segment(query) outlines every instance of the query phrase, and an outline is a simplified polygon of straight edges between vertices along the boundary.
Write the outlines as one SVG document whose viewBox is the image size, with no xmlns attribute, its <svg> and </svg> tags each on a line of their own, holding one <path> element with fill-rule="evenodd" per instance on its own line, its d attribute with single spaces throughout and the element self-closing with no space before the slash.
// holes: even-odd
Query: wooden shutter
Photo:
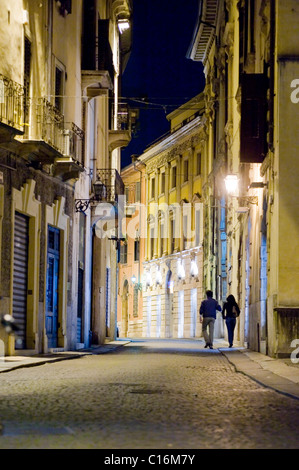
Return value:
<svg viewBox="0 0 299 470">
<path fill-rule="evenodd" d="M 245 163 L 262 163 L 266 154 L 267 119 L 266 121 L 267 111 L 267 80 L 265 74 L 243 74 L 241 77 L 241 90 L 242 94 L 241 109 L 241 141 L 240 162 Z"/>
</svg>

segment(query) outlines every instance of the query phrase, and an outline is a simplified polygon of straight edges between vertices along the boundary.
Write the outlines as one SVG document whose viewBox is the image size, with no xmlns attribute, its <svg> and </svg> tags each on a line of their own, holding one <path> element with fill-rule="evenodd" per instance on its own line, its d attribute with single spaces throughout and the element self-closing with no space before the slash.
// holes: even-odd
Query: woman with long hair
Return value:
<svg viewBox="0 0 299 470">
<path fill-rule="evenodd" d="M 234 334 L 234 330 L 236 325 L 236 319 L 239 315 L 240 314 L 240 310 L 238 305 L 233 295 L 229 295 L 226 300 L 226 301 L 223 306 L 222 312 L 223 320 L 224 318 L 226 323 L 228 334 L 229 347 L 231 348 L 233 345 Z"/>
</svg>

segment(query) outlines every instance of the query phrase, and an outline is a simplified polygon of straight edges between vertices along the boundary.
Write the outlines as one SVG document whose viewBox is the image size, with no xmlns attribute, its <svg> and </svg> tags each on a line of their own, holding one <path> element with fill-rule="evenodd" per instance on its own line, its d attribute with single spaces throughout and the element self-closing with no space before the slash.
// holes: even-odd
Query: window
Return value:
<svg viewBox="0 0 299 470">
<path fill-rule="evenodd" d="M 200 242 L 200 210 L 196 210 L 195 215 L 195 246 L 199 246 Z"/>
<path fill-rule="evenodd" d="M 61 112 L 63 112 L 63 71 L 58 67 L 56 67 L 55 70 L 55 107 Z"/>
<path fill-rule="evenodd" d="M 184 182 L 187 182 L 189 178 L 188 176 L 189 164 L 188 160 L 184 160 Z"/>
<path fill-rule="evenodd" d="M 175 248 L 175 222 L 174 218 L 171 218 L 170 221 L 170 253 L 173 253 Z"/>
<path fill-rule="evenodd" d="M 24 122 L 29 125 L 29 106 L 30 86 L 31 64 L 31 43 L 25 36 L 24 55 Z M 29 127 L 25 125 L 26 131 L 25 129 L 26 134 L 27 134 Z"/>
<path fill-rule="evenodd" d="M 161 175 L 161 194 L 164 194 L 165 192 L 165 172 L 162 172 Z"/>
<path fill-rule="evenodd" d="M 177 170 L 176 166 L 173 166 L 172 169 L 172 176 L 171 187 L 174 188 L 176 187 L 177 183 Z"/>
<path fill-rule="evenodd" d="M 136 188 L 135 198 L 135 202 L 140 202 L 141 198 L 141 191 L 140 182 L 136 182 L 136 186 L 135 190 Z"/>
<path fill-rule="evenodd" d="M 62 16 L 66 16 L 67 14 L 71 14 L 72 10 L 72 0 L 60 0 L 58 3 L 58 0 L 56 0 L 59 6 L 59 11 Z"/>
<path fill-rule="evenodd" d="M 123 264 L 127 264 L 127 243 L 122 243 L 120 246 L 120 263 Z"/>
<path fill-rule="evenodd" d="M 153 226 L 150 230 L 150 259 L 153 259 L 154 255 L 154 243 L 155 239 L 154 234 L 154 228 Z"/>
<path fill-rule="evenodd" d="M 155 178 L 154 176 L 151 180 L 151 197 L 152 199 L 155 198 Z"/>
<path fill-rule="evenodd" d="M 164 224 L 160 224 L 160 257 L 162 257 L 164 252 Z"/>
<path fill-rule="evenodd" d="M 201 153 L 197 153 L 196 160 L 196 175 L 201 175 L 201 162 L 202 158 Z"/>
<path fill-rule="evenodd" d="M 134 261 L 139 261 L 140 257 L 140 241 L 138 237 L 138 239 L 136 238 L 134 242 Z"/>
<path fill-rule="evenodd" d="M 183 217 L 183 249 L 187 249 L 188 248 L 187 244 L 188 238 L 188 217 L 189 216 L 185 215 Z"/>
</svg>

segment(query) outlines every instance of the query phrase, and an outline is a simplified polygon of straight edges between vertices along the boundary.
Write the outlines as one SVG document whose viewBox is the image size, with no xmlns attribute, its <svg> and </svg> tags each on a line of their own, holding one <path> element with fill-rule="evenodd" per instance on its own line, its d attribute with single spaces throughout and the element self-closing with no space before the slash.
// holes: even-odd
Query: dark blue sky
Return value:
<svg viewBox="0 0 299 470">
<path fill-rule="evenodd" d="M 122 97 L 127 98 L 130 106 L 140 108 L 140 120 L 138 133 L 127 147 L 122 150 L 122 167 L 126 166 L 131 163 L 131 154 L 141 154 L 149 144 L 169 130 L 169 123 L 165 116 L 188 100 L 202 91 L 204 87 L 203 65 L 186 58 L 186 54 L 191 41 L 198 14 L 198 0 L 133 0 L 133 41 L 131 55 L 122 79 Z M 146 106 L 142 103 L 143 97 L 150 103 Z"/>
</svg>

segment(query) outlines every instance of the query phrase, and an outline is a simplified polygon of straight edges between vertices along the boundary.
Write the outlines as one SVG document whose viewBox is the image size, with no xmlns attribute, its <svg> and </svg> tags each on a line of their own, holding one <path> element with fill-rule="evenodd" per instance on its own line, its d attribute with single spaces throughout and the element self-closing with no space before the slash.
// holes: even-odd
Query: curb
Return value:
<svg viewBox="0 0 299 470">
<path fill-rule="evenodd" d="M 112 342 L 86 349 L 83 349 L 79 351 L 69 351 L 53 353 L 42 355 L 26 356 L 20 357 L 18 365 L 18 357 L 12 356 L 15 359 L 4 361 L 5 366 L 2 370 L 0 364 L 0 374 L 9 372 L 13 370 L 24 368 L 34 367 L 51 363 L 60 362 L 58 361 L 76 359 L 90 355 L 98 355 L 107 353 L 112 351 L 124 345 L 129 343 L 131 341 L 112 341 Z M 11 365 L 7 363 L 11 361 Z M 1 435 L 1 429 L 0 432 Z"/>
<path fill-rule="evenodd" d="M 219 348 L 220 353 L 226 357 L 228 361 L 232 364 L 237 372 L 242 373 L 263 386 L 289 397 L 299 400 L 299 384 L 296 383 L 269 370 L 262 367 L 258 362 L 253 360 L 246 356 L 246 353 L 239 350 L 223 351 L 222 348 Z"/>
</svg>

